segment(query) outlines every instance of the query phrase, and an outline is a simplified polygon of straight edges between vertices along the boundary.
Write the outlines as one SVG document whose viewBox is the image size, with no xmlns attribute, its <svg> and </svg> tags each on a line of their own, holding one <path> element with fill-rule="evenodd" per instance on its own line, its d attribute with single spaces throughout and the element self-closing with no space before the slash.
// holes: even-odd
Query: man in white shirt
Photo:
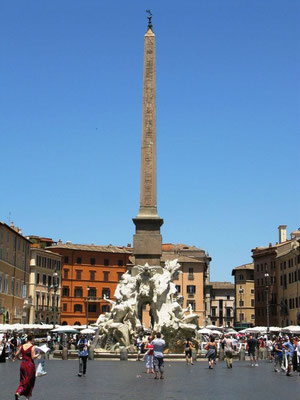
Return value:
<svg viewBox="0 0 300 400">
<path fill-rule="evenodd" d="M 160 373 L 160 379 L 164 379 L 163 375 L 164 371 L 164 361 L 163 357 L 164 355 L 163 353 L 165 345 L 165 340 L 161 338 L 161 334 L 159 331 L 156 335 L 156 340 L 155 338 L 152 342 L 153 348 L 154 361 L 155 379 L 159 379 L 159 371 Z"/>
</svg>

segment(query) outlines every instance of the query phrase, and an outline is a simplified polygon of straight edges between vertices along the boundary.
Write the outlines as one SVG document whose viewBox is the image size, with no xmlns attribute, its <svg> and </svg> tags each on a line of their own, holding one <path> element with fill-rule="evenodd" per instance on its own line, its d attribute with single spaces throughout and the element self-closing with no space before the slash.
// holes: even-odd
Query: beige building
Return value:
<svg viewBox="0 0 300 400">
<path fill-rule="evenodd" d="M 234 276 L 235 286 L 235 326 L 243 328 L 246 327 L 250 327 L 255 325 L 255 300 L 254 277 L 254 263 L 249 263 L 237 267 L 232 270 L 232 275 Z"/>
<path fill-rule="evenodd" d="M 194 246 L 190 246 L 182 244 L 163 244 L 163 252 L 161 260 L 163 266 L 167 260 L 179 259 L 177 260 L 182 267 L 182 274 L 179 275 L 178 280 L 174 280 L 177 290 L 179 296 L 183 296 L 183 308 L 191 307 L 194 312 L 200 315 L 199 320 L 199 325 L 203 325 L 205 321 L 205 286 L 206 281 L 209 275 L 209 266 L 211 259 L 207 253 L 203 250 Z"/>
<path fill-rule="evenodd" d="M 210 325 L 232 327 L 234 323 L 234 306 L 235 296 L 234 285 L 229 282 L 208 282 L 205 289 L 207 301 L 208 300 L 206 317 L 205 321 L 205 325 Z"/>
<path fill-rule="evenodd" d="M 277 293 L 277 325 L 282 327 L 290 325 L 300 325 L 300 231 L 298 230 L 292 232 L 290 240 L 285 240 L 282 245 L 277 247 L 276 256 L 276 271 Z"/>
<path fill-rule="evenodd" d="M 61 256 L 43 248 L 31 247 L 30 252 L 30 267 L 29 290 L 29 295 L 32 299 L 32 303 L 30 309 L 30 314 L 29 323 L 49 323 L 54 324 L 60 322 L 61 284 Z"/>
<path fill-rule="evenodd" d="M 10 226 L 0 221 L 0 323 L 27 323 L 29 318 L 29 313 L 30 299 L 28 299 L 29 264 L 30 250 L 30 242 L 26 238 L 22 236 L 22 231 L 13 225 L 13 222 Z"/>
</svg>

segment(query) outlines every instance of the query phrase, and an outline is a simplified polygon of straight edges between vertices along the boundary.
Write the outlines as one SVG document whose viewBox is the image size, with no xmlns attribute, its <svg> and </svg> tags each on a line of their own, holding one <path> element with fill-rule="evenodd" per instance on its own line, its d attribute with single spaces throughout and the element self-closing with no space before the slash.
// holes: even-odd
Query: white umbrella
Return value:
<svg viewBox="0 0 300 400">
<path fill-rule="evenodd" d="M 199 330 L 198 331 L 199 334 L 209 335 L 211 334 L 211 330 L 206 328 L 203 328 Z"/>
<path fill-rule="evenodd" d="M 216 330 L 212 330 L 211 333 L 211 334 L 218 335 L 218 336 L 222 335 L 222 332 Z"/>
<path fill-rule="evenodd" d="M 95 334 L 95 330 L 90 328 L 88 328 L 81 330 L 80 334 L 81 333 L 82 334 Z"/>
<path fill-rule="evenodd" d="M 61 326 L 55 329 L 52 329 L 51 332 L 58 333 L 78 333 L 80 332 L 76 329 L 75 329 L 72 327 L 65 325 L 66 326 Z"/>
<path fill-rule="evenodd" d="M 300 326 L 296 326 L 293 325 L 289 326 L 288 326 L 282 329 L 282 332 L 290 333 L 295 334 L 299 334 L 300 332 Z"/>
</svg>

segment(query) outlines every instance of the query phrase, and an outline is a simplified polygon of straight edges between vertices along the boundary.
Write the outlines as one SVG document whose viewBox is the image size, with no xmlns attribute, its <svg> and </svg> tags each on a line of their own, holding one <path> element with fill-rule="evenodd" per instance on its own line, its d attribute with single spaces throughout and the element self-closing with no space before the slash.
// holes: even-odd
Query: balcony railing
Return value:
<svg viewBox="0 0 300 400">
<path fill-rule="evenodd" d="M 60 312 L 61 308 L 62 307 L 57 307 L 47 306 L 39 305 L 37 308 L 37 310 L 42 311 L 48 311 L 55 312 L 53 311 Z"/>
</svg>

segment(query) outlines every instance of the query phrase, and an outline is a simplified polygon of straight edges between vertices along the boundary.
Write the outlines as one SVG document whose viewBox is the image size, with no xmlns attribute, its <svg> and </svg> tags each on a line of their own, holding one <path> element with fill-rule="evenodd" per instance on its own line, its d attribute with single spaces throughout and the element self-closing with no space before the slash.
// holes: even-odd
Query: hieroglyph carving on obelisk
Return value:
<svg viewBox="0 0 300 400">
<path fill-rule="evenodd" d="M 145 35 L 144 50 L 144 66 L 143 89 L 143 103 L 142 126 L 142 139 L 141 162 L 141 175 L 140 198 L 140 206 L 139 215 L 149 215 L 153 216 L 157 215 L 157 203 L 156 180 L 156 103 L 155 80 L 155 36 L 151 28 L 148 29 Z"/>
</svg>

